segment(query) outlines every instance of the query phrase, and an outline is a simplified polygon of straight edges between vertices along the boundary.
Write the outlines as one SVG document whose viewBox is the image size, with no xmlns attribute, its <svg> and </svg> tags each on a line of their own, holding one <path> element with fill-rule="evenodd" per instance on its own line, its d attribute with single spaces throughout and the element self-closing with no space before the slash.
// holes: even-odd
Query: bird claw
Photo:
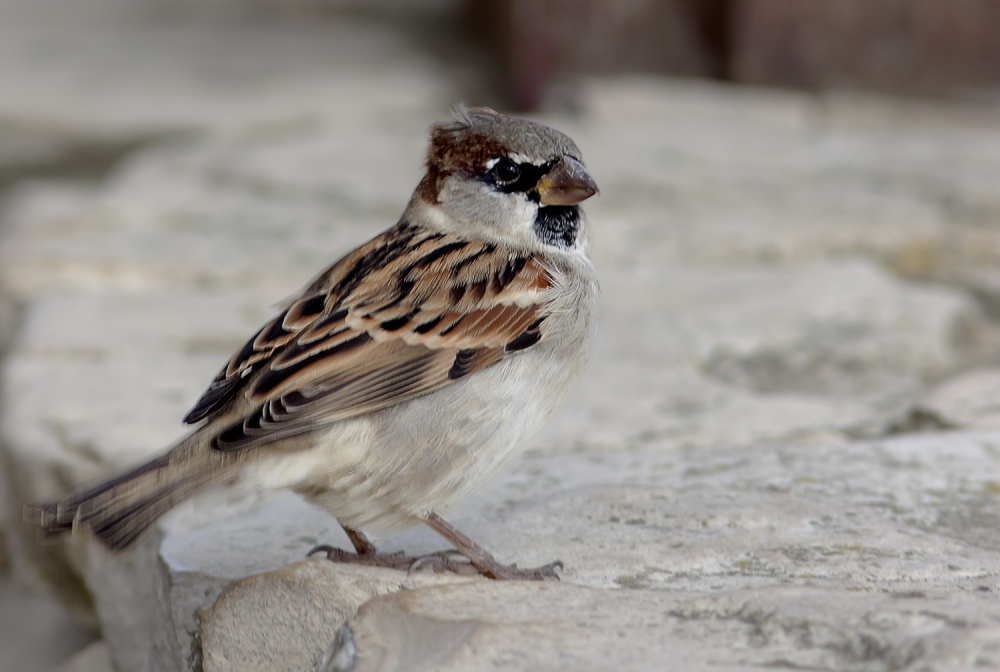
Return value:
<svg viewBox="0 0 1000 672">
<path fill-rule="evenodd" d="M 351 554 L 339 548 L 328 545 L 317 545 L 306 553 L 306 557 L 310 557 L 316 554 L 321 553 L 325 554 L 327 559 L 333 561 L 350 561 L 343 557 L 357 554 Z"/>
<path fill-rule="evenodd" d="M 357 553 L 346 551 L 342 549 L 328 545 L 320 545 L 315 547 L 307 553 L 307 557 L 321 553 L 325 554 L 327 560 L 334 562 L 397 569 L 405 569 L 412 563 L 413 559 L 406 556 L 400 552 L 385 554 L 375 551 L 363 553 Z"/>
<path fill-rule="evenodd" d="M 403 552 L 383 553 L 376 551 L 369 553 L 354 553 L 328 545 L 319 545 L 308 552 L 307 557 L 320 553 L 325 554 L 327 560 L 351 564 L 397 569 L 412 574 L 419 572 L 422 568 L 430 566 L 434 573 L 450 572 L 458 575 L 479 573 L 468 561 L 455 562 L 451 556 L 466 557 L 458 550 L 448 550 L 417 557 L 408 556 Z"/>
<path fill-rule="evenodd" d="M 462 553 L 456 550 L 447 550 L 416 558 L 408 570 L 408 574 L 416 574 L 423 568 L 429 566 L 434 573 L 450 572 L 459 575 L 477 574 L 478 570 L 468 561 Z M 452 560 L 452 556 L 457 556 L 466 560 L 457 562 Z"/>
<path fill-rule="evenodd" d="M 354 553 L 327 545 L 319 545 L 312 549 L 306 557 L 323 552 L 329 561 L 394 569 L 406 571 L 408 575 L 419 573 L 426 568 L 430 568 L 433 573 L 452 573 L 456 575 L 466 575 L 479 574 L 495 580 L 561 580 L 555 569 L 564 569 L 564 564 L 558 560 L 540 567 L 521 569 L 515 564 L 507 565 L 493 562 L 480 566 L 473 565 L 464 554 L 456 550 L 448 550 L 417 557 L 407 556 L 402 551 L 386 554 L 375 551 L 370 553 Z M 452 560 L 456 556 L 464 559 L 460 561 Z"/>
<path fill-rule="evenodd" d="M 516 564 L 506 565 L 498 564 L 494 566 L 480 569 L 480 573 L 490 578 L 497 580 L 544 580 L 548 579 L 561 580 L 555 569 L 564 569 L 564 564 L 558 560 L 540 567 L 523 569 L 517 568 Z"/>
</svg>

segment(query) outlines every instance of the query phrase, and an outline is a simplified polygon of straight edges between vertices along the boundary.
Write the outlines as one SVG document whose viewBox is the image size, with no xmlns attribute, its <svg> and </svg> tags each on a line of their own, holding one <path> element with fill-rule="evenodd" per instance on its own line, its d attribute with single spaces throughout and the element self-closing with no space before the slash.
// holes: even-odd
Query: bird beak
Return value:
<svg viewBox="0 0 1000 672">
<path fill-rule="evenodd" d="M 540 198 L 540 203 L 544 205 L 559 205 L 564 206 L 575 205 L 598 193 L 598 189 L 595 183 L 581 162 L 569 156 L 562 156 L 551 170 L 540 179 L 537 188 Z"/>
</svg>

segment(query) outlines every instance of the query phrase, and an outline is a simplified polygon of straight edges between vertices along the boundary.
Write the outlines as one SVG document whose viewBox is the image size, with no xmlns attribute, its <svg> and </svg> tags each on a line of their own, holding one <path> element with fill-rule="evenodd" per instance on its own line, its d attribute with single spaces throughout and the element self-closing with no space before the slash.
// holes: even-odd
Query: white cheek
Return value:
<svg viewBox="0 0 1000 672">
<path fill-rule="evenodd" d="M 534 223 L 538 210 L 538 204 L 529 199 L 527 195 L 522 193 L 504 194 L 483 185 L 480 192 L 483 198 L 493 200 L 498 206 L 498 221 L 502 222 L 502 228 L 507 225 L 515 230 L 529 230 Z"/>
<path fill-rule="evenodd" d="M 524 195 L 519 195 L 518 202 L 515 212 L 515 216 L 518 223 L 522 228 L 530 229 L 534 223 L 536 218 L 539 206 Z"/>
</svg>

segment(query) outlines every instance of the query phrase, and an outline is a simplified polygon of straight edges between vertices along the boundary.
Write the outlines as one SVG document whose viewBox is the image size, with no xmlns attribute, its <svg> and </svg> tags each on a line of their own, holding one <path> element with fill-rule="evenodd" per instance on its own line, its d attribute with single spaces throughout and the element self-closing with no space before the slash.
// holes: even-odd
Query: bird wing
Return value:
<svg viewBox="0 0 1000 672">
<path fill-rule="evenodd" d="M 236 408 L 251 408 L 230 424 L 222 423 L 212 447 L 225 451 L 239 450 L 307 431 L 315 427 L 386 407 L 434 391 L 534 344 L 541 339 L 545 300 L 553 278 L 537 257 L 496 244 L 473 242 L 402 222 L 337 262 L 261 330 L 228 362 L 184 420 L 188 423 L 228 416 Z"/>
</svg>

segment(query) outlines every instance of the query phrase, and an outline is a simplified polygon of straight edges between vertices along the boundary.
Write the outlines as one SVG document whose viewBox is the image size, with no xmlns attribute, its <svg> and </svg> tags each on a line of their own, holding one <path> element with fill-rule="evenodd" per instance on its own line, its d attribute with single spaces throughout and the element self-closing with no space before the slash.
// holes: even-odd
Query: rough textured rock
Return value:
<svg viewBox="0 0 1000 672">
<path fill-rule="evenodd" d="M 70 129 L 96 138 L 147 137 L 179 131 L 217 131 L 234 132 L 305 123 L 324 117 L 346 121 L 368 118 L 375 100 L 380 111 L 404 115 L 427 102 L 451 97 L 431 59 L 415 49 L 398 31 L 368 17 L 331 17 L 322 13 L 285 11 L 269 3 L 217 2 L 208 7 L 192 2 L 130 2 L 87 0 L 66 8 L 23 0 L 5 0 L 0 5 L 0 119 L 30 122 L 36 126 Z M 59 45 L 43 51 L 38 45 Z"/>
<path fill-rule="evenodd" d="M 697 269 L 638 264 L 630 270 L 612 266 L 601 266 L 604 310 L 592 362 L 578 394 L 535 444 L 546 449 L 732 444 L 831 433 L 854 435 L 879 434 L 918 395 L 924 381 L 938 379 L 956 368 L 963 357 L 959 332 L 983 323 L 969 299 L 946 289 L 909 287 L 899 283 L 869 263 L 853 261 L 766 268 Z"/>
<path fill-rule="evenodd" d="M 679 449 L 674 451 L 587 453 L 521 459 L 447 517 L 505 561 L 529 567 L 560 558 L 565 564 L 561 585 L 610 590 L 609 604 L 615 604 L 614 589 L 629 589 L 654 604 L 668 593 L 703 594 L 792 585 L 838 601 L 842 595 L 985 595 L 1000 591 L 996 530 L 1000 516 L 998 434 L 945 433 L 861 443 Z M 293 495 L 237 500 L 221 493 L 192 503 L 165 520 L 163 535 L 131 558 L 129 569 L 103 567 L 91 557 L 87 582 L 98 598 L 98 613 L 121 670 L 170 670 L 193 655 L 192 633 L 199 632 L 204 670 L 272 669 L 265 651 L 286 651 L 287 670 L 310 670 L 342 620 L 366 596 L 430 583 L 457 584 L 471 579 L 451 576 L 407 576 L 401 572 L 337 566 L 318 560 L 295 564 L 314 543 L 327 542 L 350 548 L 333 520 Z M 427 529 L 420 528 L 377 540 L 382 549 L 423 553 L 443 549 L 443 541 Z M 827 628 L 827 615 L 813 598 L 793 609 L 803 630 Z M 918 642 L 929 636 L 921 624 L 899 620 L 891 637 Z M 860 618 L 848 604 L 841 629 L 848 634 Z M 135 589 L 152 576 L 156 600 Z M 546 637 L 544 627 L 524 628 L 528 641 Z M 689 632 L 713 630 L 713 616 Z M 959 599 L 949 610 L 979 609 Z M 149 614 L 142 631 L 136 614 Z M 289 641 L 303 643 L 293 655 Z"/>
<path fill-rule="evenodd" d="M 771 445 L 680 449 L 672 451 L 597 453 L 521 459 L 449 516 L 455 524 L 505 557 L 527 567 L 560 558 L 566 563 L 563 581 L 594 586 L 707 591 L 779 583 L 871 590 L 944 587 L 997 590 L 996 537 L 991 531 L 1000 501 L 996 496 L 997 435 L 948 433 L 905 437 L 868 443 Z M 417 530 L 400 536 L 389 546 L 433 550 L 441 545 L 434 535 Z"/>
<path fill-rule="evenodd" d="M 527 566 L 562 558 L 565 597 L 653 605 L 672 598 L 730 604 L 720 591 L 747 596 L 748 614 L 775 613 L 777 620 L 723 616 L 743 607 L 706 607 L 706 618 L 656 617 L 703 646 L 686 648 L 694 670 L 711 650 L 727 665 L 774 664 L 885 669 L 967 655 L 952 668 L 970 667 L 993 642 L 990 629 L 896 611 L 921 599 L 985 624 L 979 591 L 997 591 L 997 435 L 947 433 L 879 438 L 921 427 L 988 427 L 989 407 L 964 401 L 992 390 L 986 374 L 956 374 L 997 354 L 986 281 L 969 279 L 1000 256 L 1000 124 L 958 112 L 904 113 L 884 105 L 625 80 L 588 86 L 577 119 L 553 119 L 578 140 L 603 190 L 590 209 L 605 306 L 591 369 L 572 403 L 506 472 L 450 515 L 450 519 L 505 560 Z M 308 97 L 281 93 L 318 86 L 313 66 L 266 94 L 280 110 L 257 106 L 261 93 L 207 92 L 194 110 L 128 108 L 105 121 L 141 133 L 189 122 L 227 132 L 155 144 L 132 155 L 106 179 L 90 186 L 38 183 L 19 188 L 5 203 L 0 251 L 0 286 L 24 304 L 23 325 L 4 364 L 0 425 L 16 504 L 59 493 L 147 458 L 180 436 L 179 419 L 222 363 L 283 299 L 336 257 L 395 221 L 420 173 L 424 129 L 445 109 L 435 71 L 422 67 L 396 110 L 392 64 L 353 71 L 369 88 L 337 84 L 349 105 L 308 122 L 283 115 Z M 252 668 L 259 651 L 285 651 L 289 669 L 309 669 L 346 616 L 367 596 L 426 580 L 476 593 L 466 579 L 370 573 L 300 561 L 312 544 L 347 541 L 332 519 L 290 495 L 259 499 L 252 493 L 232 491 L 201 496 L 165 519 L 133 555 L 110 557 L 83 539 L 47 547 L 16 534 L 15 560 L 41 573 L 79 612 L 96 614 L 118 672 L 186 669 L 199 656 L 204 669 Z M 487 626 L 470 625 L 479 596 L 455 627 L 492 645 L 515 630 L 546 657 L 543 629 L 511 624 L 505 606 Z M 434 551 L 444 544 L 426 529 L 378 540 L 385 550 Z M 355 621 L 359 657 L 371 650 L 382 610 L 374 606 Z M 80 129 L 99 122 L 106 101 L 65 112 Z M 385 617 L 403 628 L 419 607 L 389 600 Z M 158 41 L 152 38 L 144 77 L 163 73 Z M 661 651 L 636 645 L 622 664 L 638 666 Z M 602 643 L 610 630 L 587 620 L 581 630 Z M 802 645 L 798 626 L 832 643 Z M 0 94 L 16 74 L 7 62 L 0 67 Z M 740 649 L 756 626 L 770 640 Z M 31 93 L 18 115 L 51 100 Z M 107 95 L 116 104 L 132 100 L 126 86 Z M 894 602 L 878 592 L 927 594 Z M 901 613 L 883 627 L 870 613 Z M 434 624 L 428 642 L 455 630 Z M 93 42 L 91 56 L 118 52 Z M 332 596 L 319 614 L 313 594 Z M 624 628 L 626 642 L 640 641 L 640 631 Z M 251 647 L 238 638 L 240 631 L 255 632 Z M 940 649 L 938 635 L 962 641 Z M 1 48 L 19 53 L 20 37 Z"/>
<path fill-rule="evenodd" d="M 51 672 L 114 672 L 108 645 L 103 641 L 97 641 L 79 652 L 71 658 L 56 668 Z"/>
<path fill-rule="evenodd" d="M 822 98 L 629 79 L 595 83 L 583 90 L 581 117 L 550 119 L 576 137 L 603 191 L 588 207 L 595 223 L 595 255 L 607 265 L 672 264 L 696 265 L 769 264 L 861 255 L 876 259 L 911 277 L 951 278 L 1000 259 L 1000 179 L 1000 115 L 984 111 L 912 106 L 842 97 Z M 100 269 L 124 267 L 145 274 L 163 265 L 175 266 L 166 282 L 191 282 L 192 274 L 180 270 L 196 266 L 201 283 L 232 277 L 225 263 L 218 271 L 203 270 L 216 246 L 251 252 L 280 230 L 292 237 L 283 258 L 304 262 L 301 240 L 321 240 L 347 226 L 379 228 L 397 216 L 419 174 L 425 127 L 447 109 L 441 98 L 429 95 L 414 110 L 385 110 L 385 103 L 370 97 L 354 101 L 366 113 L 348 121 L 323 119 L 237 135 L 208 145 L 157 147 L 95 193 L 72 191 L 36 193 L 14 208 L 12 228 L 38 227 L 10 237 L 4 265 L 19 264 L 19 273 L 5 272 L 4 283 L 18 288 L 149 285 L 151 279 L 94 279 Z M 58 271 L 40 286 L 38 267 Z M 428 89 L 437 86 L 432 72 L 421 80 Z M 191 250 L 191 240 L 203 241 L 205 251 Z M 51 239 L 57 233 L 68 236 L 62 245 Z M 58 268 L 60 264 L 80 271 L 76 276 Z"/>
<path fill-rule="evenodd" d="M 816 96 L 697 84 L 663 84 L 651 79 L 627 78 L 595 83 L 581 94 L 584 114 L 572 129 L 603 192 L 589 209 L 609 233 L 599 232 L 600 254 L 626 265 L 640 259 L 704 264 L 775 263 L 854 255 L 877 258 L 906 276 L 926 278 L 948 277 L 993 264 L 1000 256 L 1000 115 L 994 107 L 966 108 L 844 96 Z"/>
<path fill-rule="evenodd" d="M 963 322 L 978 319 L 969 301 L 947 290 L 907 288 L 867 264 L 854 262 L 783 270 L 751 269 L 711 272 L 642 268 L 631 274 L 612 271 L 604 275 L 605 311 L 590 372 L 572 404 L 533 445 L 545 452 L 584 448 L 700 445 L 748 442 L 800 435 L 873 431 L 886 425 L 921 389 L 921 380 L 942 376 L 957 364 L 952 334 Z M 30 302 L 23 329 L 6 366 L 7 404 L 3 431 L 18 473 L 15 496 L 22 502 L 50 496 L 147 459 L 181 436 L 179 420 L 217 369 L 266 318 L 283 289 L 265 298 L 251 290 L 178 290 L 125 295 L 55 296 Z M 652 295 L 633 295 L 636 284 L 663 288 Z"/>
<path fill-rule="evenodd" d="M 287 660 L 292 669 L 312 669 L 336 628 L 362 603 L 375 595 L 454 579 L 450 577 L 418 574 L 413 576 L 360 567 L 339 567 L 320 559 L 302 562 L 308 552 L 319 543 L 333 543 L 350 549 L 348 540 L 334 519 L 289 493 L 265 496 L 239 489 L 208 493 L 184 505 L 163 520 L 157 533 L 144 540 L 135 551 L 117 557 L 92 544 L 82 543 L 73 549 L 73 558 L 95 600 L 95 608 L 118 670 L 170 671 L 187 669 L 200 659 L 205 670 L 242 669 L 252 660 Z"/>
<path fill-rule="evenodd" d="M 118 670 L 143 670 L 154 672 L 188 669 L 198 655 L 193 638 L 199 633 L 198 609 L 211 604 L 230 583 L 248 576 L 277 569 L 306 557 L 306 553 L 322 540 L 347 541 L 335 520 L 288 493 L 259 500 L 244 491 L 209 493 L 180 507 L 159 526 L 158 532 L 144 540 L 134 552 L 118 556 L 110 554 L 92 543 L 76 550 L 74 560 L 95 600 L 95 607 Z"/>
<path fill-rule="evenodd" d="M 6 468 L 7 458 L 0 451 L 0 577 L 8 568 L 9 561 L 6 538 L 7 534 L 6 530 L 9 525 L 9 507 L 10 495 L 8 491 Z M 0 358 L 4 357 L 8 343 L 14 331 L 16 319 L 13 302 L 0 293 Z"/>
<path fill-rule="evenodd" d="M 1000 629 L 995 625 L 1000 609 L 991 595 L 916 592 L 889 594 L 865 594 L 797 588 L 778 588 L 699 595 L 653 591 L 602 591 L 566 585 L 508 584 L 490 583 L 429 588 L 381 597 L 363 605 L 328 651 L 319 672 L 443 672 L 449 670 L 651 670 L 667 664 L 673 670 L 737 670 L 777 668 L 858 671 L 982 669 L 999 665 Z"/>
<path fill-rule="evenodd" d="M 21 189 L 10 198 L 4 214 L 7 231 L 0 255 L 0 279 L 7 290 L 23 296 L 62 290 L 111 290 L 131 292 L 161 289 L 257 286 L 275 293 L 272 302 L 281 299 L 343 253 L 396 221 L 419 179 L 427 125 L 442 112 L 429 112 L 394 127 L 390 122 L 298 129 L 250 141 L 224 141 L 154 147 L 133 157 L 106 182 L 96 187 L 38 185 Z M 284 252 L 274 255 L 277 243 Z"/>
<path fill-rule="evenodd" d="M 30 592 L 4 574 L 0 574 L 0 672 L 46 672 L 61 664 L 77 650 L 88 645 L 94 639 L 94 631 L 75 622 L 65 611 L 56 596 Z"/>
<path fill-rule="evenodd" d="M 445 582 L 461 583 L 452 577 L 418 574 L 408 576 L 400 572 L 363 567 L 337 566 L 321 558 L 290 565 L 273 572 L 251 576 L 235 583 L 225 590 L 212 605 L 199 612 L 201 659 L 202 669 L 206 672 L 240 671 L 258 669 L 281 671 L 314 670 L 320 662 L 321 655 L 341 624 L 356 613 L 360 606 L 376 596 Z M 465 579 L 464 582 L 484 583 L 485 579 Z"/>
<path fill-rule="evenodd" d="M 954 427 L 988 429 L 1000 429 L 1000 369 L 981 369 L 965 373 L 945 382 L 933 389 L 918 406 L 932 413 L 947 425 Z"/>
<path fill-rule="evenodd" d="M 19 473 L 14 484 L 22 497 L 47 497 L 119 470 L 163 449 L 184 431 L 178 420 L 223 360 L 269 315 L 268 302 L 245 291 L 201 292 L 177 292 L 124 295 L 54 296 L 31 302 L 25 312 L 24 327 L 8 361 L 6 372 L 10 406 L 2 429 Z M 200 332 L 190 330 L 191 320 L 213 326 Z M 65 324 L 75 325 L 70 338 Z"/>
</svg>

